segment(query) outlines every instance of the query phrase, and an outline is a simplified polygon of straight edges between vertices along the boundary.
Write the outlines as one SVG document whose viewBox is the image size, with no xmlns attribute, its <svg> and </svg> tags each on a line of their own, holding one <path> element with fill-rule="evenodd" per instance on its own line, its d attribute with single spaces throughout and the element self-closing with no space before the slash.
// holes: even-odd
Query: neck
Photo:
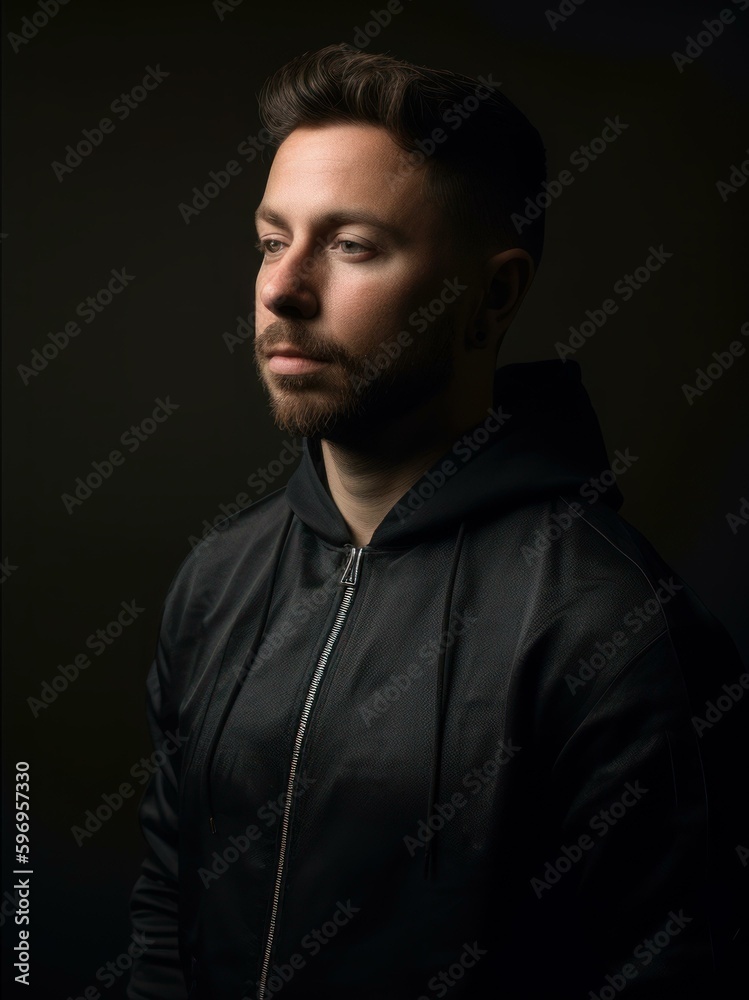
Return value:
<svg viewBox="0 0 749 1000">
<path fill-rule="evenodd" d="M 433 406 L 408 415 L 397 423 L 354 442 L 342 443 L 321 439 L 321 449 L 329 491 L 350 530 L 354 545 L 368 545 L 376 528 L 402 495 L 413 486 L 438 458 L 447 452 L 461 434 L 484 418 L 491 405 L 490 401 L 484 406 L 466 408 L 460 413 L 438 412 Z"/>
</svg>

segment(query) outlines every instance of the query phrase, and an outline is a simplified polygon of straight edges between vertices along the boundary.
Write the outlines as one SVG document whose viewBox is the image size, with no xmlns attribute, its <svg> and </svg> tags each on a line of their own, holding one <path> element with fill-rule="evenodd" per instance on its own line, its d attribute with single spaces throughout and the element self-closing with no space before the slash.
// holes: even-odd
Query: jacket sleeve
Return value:
<svg viewBox="0 0 749 1000">
<path fill-rule="evenodd" d="M 131 922 L 142 953 L 133 962 L 127 993 L 128 1000 L 186 1000 L 188 994 L 179 955 L 178 936 L 179 897 L 178 886 L 178 813 L 179 759 L 182 754 L 178 751 L 170 755 L 160 754 L 167 759 L 152 772 L 140 803 L 139 817 L 147 851 L 130 898 Z M 167 678 L 167 652 L 163 629 L 164 615 L 163 611 L 155 657 L 147 677 L 147 718 L 154 750 L 168 746 L 179 728 L 176 714 L 169 706 Z"/>
<path fill-rule="evenodd" d="M 667 629 L 641 650 L 604 687 L 557 755 L 551 775 L 553 801 L 560 823 L 555 832 L 568 851 L 559 865 L 553 856 L 547 874 L 565 887 L 554 902 L 576 922 L 579 934 L 572 951 L 585 989 L 583 996 L 614 996 L 626 988 L 626 1000 L 663 1000 L 711 997 L 715 972 L 707 910 L 707 821 L 706 792 L 697 737 L 692 725 L 688 692 L 679 660 Z"/>
</svg>

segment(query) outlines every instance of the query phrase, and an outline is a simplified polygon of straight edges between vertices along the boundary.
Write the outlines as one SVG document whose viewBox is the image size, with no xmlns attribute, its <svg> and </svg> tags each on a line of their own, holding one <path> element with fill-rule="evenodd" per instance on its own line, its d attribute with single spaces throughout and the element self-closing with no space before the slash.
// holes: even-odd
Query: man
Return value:
<svg viewBox="0 0 749 1000">
<path fill-rule="evenodd" d="M 623 500 L 615 480 L 638 458 L 625 449 L 609 460 L 576 364 L 552 361 L 495 368 L 498 349 L 536 273 L 544 238 L 541 226 L 512 227 L 512 215 L 541 189 L 546 164 L 540 136 L 490 77 L 472 80 L 338 45 L 295 59 L 267 81 L 260 116 L 278 144 L 256 220 L 262 260 L 256 282 L 256 365 L 278 427 L 304 438 L 303 456 L 288 485 L 229 518 L 184 560 L 169 590 L 148 685 L 150 726 L 156 746 L 177 730 L 184 744 L 151 779 L 140 809 L 149 852 L 132 898 L 133 923 L 151 943 L 133 968 L 129 998 L 355 998 L 612 997 L 626 987 L 630 999 L 708 996 L 716 957 L 709 916 L 705 783 L 690 699 L 742 673 L 729 637 L 635 529 L 615 513 Z M 719 671 L 706 677 L 705 649 L 721 659 Z"/>
</svg>

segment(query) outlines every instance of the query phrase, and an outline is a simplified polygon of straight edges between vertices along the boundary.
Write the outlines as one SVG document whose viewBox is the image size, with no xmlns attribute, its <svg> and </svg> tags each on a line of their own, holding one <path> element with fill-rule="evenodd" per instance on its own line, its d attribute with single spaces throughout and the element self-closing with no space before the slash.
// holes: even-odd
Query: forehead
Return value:
<svg viewBox="0 0 749 1000">
<path fill-rule="evenodd" d="M 332 124 L 318 127 L 307 126 L 296 128 L 278 148 L 270 170 L 263 203 L 288 215 L 305 216 L 336 212 L 341 205 L 354 205 L 376 211 L 383 219 L 405 227 L 416 223 L 431 228 L 441 226 L 443 219 L 441 211 L 435 202 L 427 197 L 425 184 L 426 164 L 417 162 L 397 144 L 383 127 L 369 124 Z"/>
</svg>

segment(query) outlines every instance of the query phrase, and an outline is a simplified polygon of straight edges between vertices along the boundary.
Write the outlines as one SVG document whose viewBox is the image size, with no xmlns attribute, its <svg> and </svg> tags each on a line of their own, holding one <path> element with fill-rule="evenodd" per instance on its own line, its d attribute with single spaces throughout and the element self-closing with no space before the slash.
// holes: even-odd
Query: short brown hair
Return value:
<svg viewBox="0 0 749 1000">
<path fill-rule="evenodd" d="M 411 162 L 426 162 L 426 195 L 435 199 L 452 218 L 459 242 L 474 246 L 477 239 L 483 251 L 491 252 L 513 246 L 526 248 L 538 268 L 544 241 L 544 214 L 518 231 L 512 223 L 512 214 L 524 215 L 526 198 L 536 199 L 546 178 L 546 154 L 540 134 L 514 104 L 494 87 L 482 87 L 488 93 L 476 103 L 481 81 L 449 71 L 421 67 L 385 54 L 362 52 L 343 42 L 297 56 L 280 68 L 264 83 L 259 96 L 259 117 L 271 136 L 271 145 L 278 146 L 296 127 L 348 122 L 382 125 L 398 145 L 412 156 Z M 451 111 L 457 123 L 449 131 L 444 128 Z M 460 116 L 453 107 L 457 104 L 468 113 Z"/>
</svg>

